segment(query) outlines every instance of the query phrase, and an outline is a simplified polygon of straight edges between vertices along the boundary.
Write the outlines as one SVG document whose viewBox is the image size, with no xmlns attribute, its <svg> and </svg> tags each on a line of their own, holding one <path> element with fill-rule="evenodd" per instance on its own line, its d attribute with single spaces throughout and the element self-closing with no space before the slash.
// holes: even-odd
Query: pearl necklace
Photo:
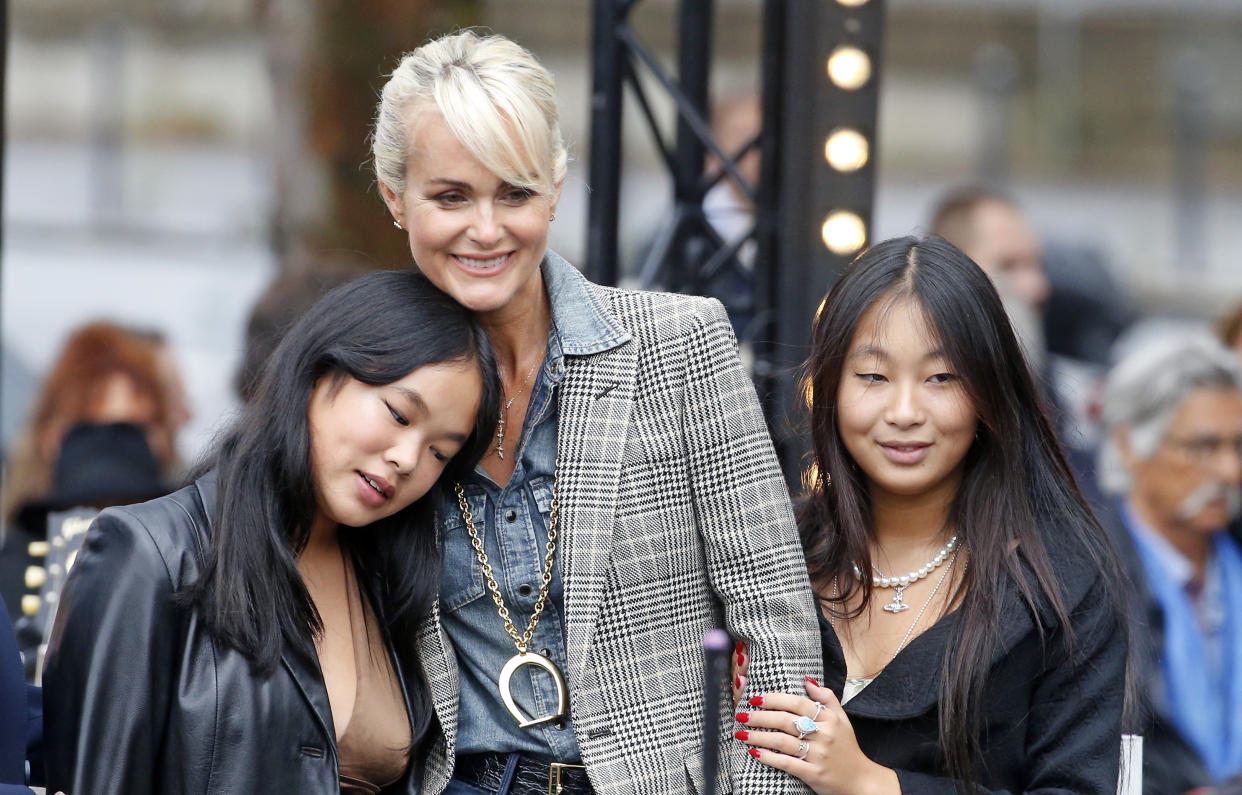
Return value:
<svg viewBox="0 0 1242 795">
<path fill-rule="evenodd" d="M 940 566 L 952 555 L 957 543 L 957 537 L 955 534 L 925 565 L 905 575 L 893 577 L 884 576 L 875 566 L 871 567 L 877 576 L 872 578 L 872 585 L 882 588 L 896 588 L 892 602 L 883 606 L 883 610 L 895 614 L 910 609 L 910 605 L 903 601 L 903 591 L 913 583 L 926 577 Z M 864 576 L 857 564 L 853 564 L 854 577 L 861 582 Z"/>
<path fill-rule="evenodd" d="M 948 558 L 948 564 L 945 570 L 941 575 L 936 584 L 890 658 L 890 664 L 907 644 L 912 634 L 953 568 L 958 552 L 953 552 Z M 838 598 L 838 579 L 834 574 L 832 599 L 835 604 Z M 829 620 L 831 628 L 835 631 L 835 614 L 830 613 Z M 862 677 L 863 681 L 869 682 L 874 676 L 878 676 L 878 672 L 870 678 Z M 963 565 L 963 572 L 967 564 L 965 558 Z M 887 609 L 892 605 L 885 605 L 883 609 Z"/>
</svg>

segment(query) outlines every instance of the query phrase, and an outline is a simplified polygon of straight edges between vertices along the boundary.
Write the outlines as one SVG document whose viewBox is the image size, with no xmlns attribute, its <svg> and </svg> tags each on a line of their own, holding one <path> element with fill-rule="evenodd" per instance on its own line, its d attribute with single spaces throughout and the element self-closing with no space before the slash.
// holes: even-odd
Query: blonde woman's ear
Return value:
<svg viewBox="0 0 1242 795">
<path fill-rule="evenodd" d="M 400 221 L 403 209 L 402 206 L 401 197 L 394 191 L 382 180 L 377 180 L 378 186 L 383 199 L 390 212 L 396 220 Z"/>
</svg>

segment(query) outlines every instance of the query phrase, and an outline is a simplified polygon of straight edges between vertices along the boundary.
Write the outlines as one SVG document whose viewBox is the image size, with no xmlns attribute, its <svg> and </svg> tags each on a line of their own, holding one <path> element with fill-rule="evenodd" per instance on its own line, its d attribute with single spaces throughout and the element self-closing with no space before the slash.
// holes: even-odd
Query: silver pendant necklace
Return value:
<svg viewBox="0 0 1242 795">
<path fill-rule="evenodd" d="M 957 536 L 955 535 L 924 565 L 903 576 L 891 577 L 885 576 L 872 565 L 874 575 L 871 580 L 873 586 L 883 588 L 895 588 L 895 593 L 891 602 L 883 606 L 884 611 L 895 614 L 908 610 L 911 606 L 903 600 L 904 591 L 913 583 L 926 577 L 944 563 L 952 555 L 957 543 Z M 855 578 L 861 582 L 864 576 L 857 564 L 852 564 Z"/>
<path fill-rule="evenodd" d="M 947 561 L 947 565 L 933 589 L 909 626 L 900 642 L 889 659 L 890 664 L 907 644 L 913 632 L 944 583 L 953 568 L 958 552 L 952 552 Z M 834 603 L 838 598 L 838 579 L 834 574 L 832 599 Z M 829 618 L 830 625 L 835 632 L 835 614 L 830 613 Z M 888 610 L 892 605 L 885 605 L 883 609 Z M 962 569 L 965 570 L 966 563 L 964 559 Z M 910 605 L 905 605 L 902 610 L 907 609 Z M 888 612 L 901 612 L 891 610 Z"/>
</svg>

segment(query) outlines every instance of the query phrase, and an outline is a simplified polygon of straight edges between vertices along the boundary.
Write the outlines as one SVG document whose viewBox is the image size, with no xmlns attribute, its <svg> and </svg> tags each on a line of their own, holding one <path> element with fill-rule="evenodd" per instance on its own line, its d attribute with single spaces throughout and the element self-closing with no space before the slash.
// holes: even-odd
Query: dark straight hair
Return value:
<svg viewBox="0 0 1242 795">
<path fill-rule="evenodd" d="M 804 375 L 811 382 L 811 432 L 817 477 L 813 477 L 797 517 L 811 579 L 820 594 L 834 578 L 843 586 L 840 598 L 827 606 L 837 616 L 851 618 L 864 612 L 873 593 L 869 578 L 856 583 L 852 565 L 869 572 L 874 525 L 868 479 L 845 449 L 837 426 L 836 396 L 855 331 L 868 310 L 909 298 L 918 305 L 978 413 L 978 435 L 967 452 L 962 479 L 947 520 L 969 552 L 971 562 L 948 604 L 960 601 L 960 620 L 954 622 L 940 684 L 939 737 L 948 773 L 973 788 L 976 767 L 981 758 L 979 713 L 993 652 L 1001 641 L 1000 610 L 1006 592 L 1016 588 L 1044 639 L 1059 629 L 1063 653 L 1075 660 L 1075 637 L 1048 553 L 1047 531 L 1054 528 L 1060 542 L 1079 548 L 1098 571 L 1124 629 L 1120 571 L 1110 544 L 1079 490 L 1055 436 L 1020 347 L 995 288 L 983 271 L 957 248 L 942 239 L 905 237 L 881 242 L 858 257 L 830 292 L 815 321 L 812 352 Z M 850 612 L 842 607 L 860 588 L 861 606 Z"/>
<path fill-rule="evenodd" d="M 498 417 L 500 387 L 492 349 L 485 334 L 464 308 L 416 272 L 389 271 L 367 274 L 328 293 L 291 327 L 266 363 L 252 398 L 198 474 L 214 468 L 218 482 L 208 559 L 201 579 L 179 595 L 180 603 L 194 607 L 214 637 L 248 657 L 259 672 L 271 672 L 278 665 L 284 642 L 306 648 L 323 627 L 296 564 L 317 513 L 308 411 L 312 391 L 323 377 L 339 383 L 350 377 L 369 385 L 389 385 L 422 366 L 455 362 L 475 362 L 483 383 L 480 409 L 473 431 L 460 452 L 450 461 L 439 483 L 449 482 L 470 472 L 486 449 Z M 405 672 L 414 717 L 413 736 L 416 742 L 426 731 L 433 717 L 428 688 L 415 661 L 416 626 L 437 597 L 441 563 L 429 499 L 424 499 L 357 532 L 341 533 L 341 544 L 355 568 L 361 589 L 411 668 Z"/>
</svg>

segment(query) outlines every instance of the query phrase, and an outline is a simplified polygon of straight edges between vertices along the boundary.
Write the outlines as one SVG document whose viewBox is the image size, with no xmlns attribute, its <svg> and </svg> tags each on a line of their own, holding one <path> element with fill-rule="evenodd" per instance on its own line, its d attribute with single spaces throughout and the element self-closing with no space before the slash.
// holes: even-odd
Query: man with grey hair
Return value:
<svg viewBox="0 0 1242 795">
<path fill-rule="evenodd" d="M 1242 374 L 1230 353 L 1209 336 L 1182 333 L 1132 351 L 1109 374 L 1103 406 L 1104 436 L 1098 471 L 1101 489 L 1116 499 L 1116 514 L 1103 517 L 1130 566 L 1134 590 L 1144 600 L 1133 602 L 1142 663 L 1142 692 L 1154 702 L 1154 724 L 1145 734 L 1144 792 L 1182 793 L 1199 786 L 1218 785 L 1242 772 L 1242 549 L 1228 530 L 1242 512 Z"/>
</svg>

